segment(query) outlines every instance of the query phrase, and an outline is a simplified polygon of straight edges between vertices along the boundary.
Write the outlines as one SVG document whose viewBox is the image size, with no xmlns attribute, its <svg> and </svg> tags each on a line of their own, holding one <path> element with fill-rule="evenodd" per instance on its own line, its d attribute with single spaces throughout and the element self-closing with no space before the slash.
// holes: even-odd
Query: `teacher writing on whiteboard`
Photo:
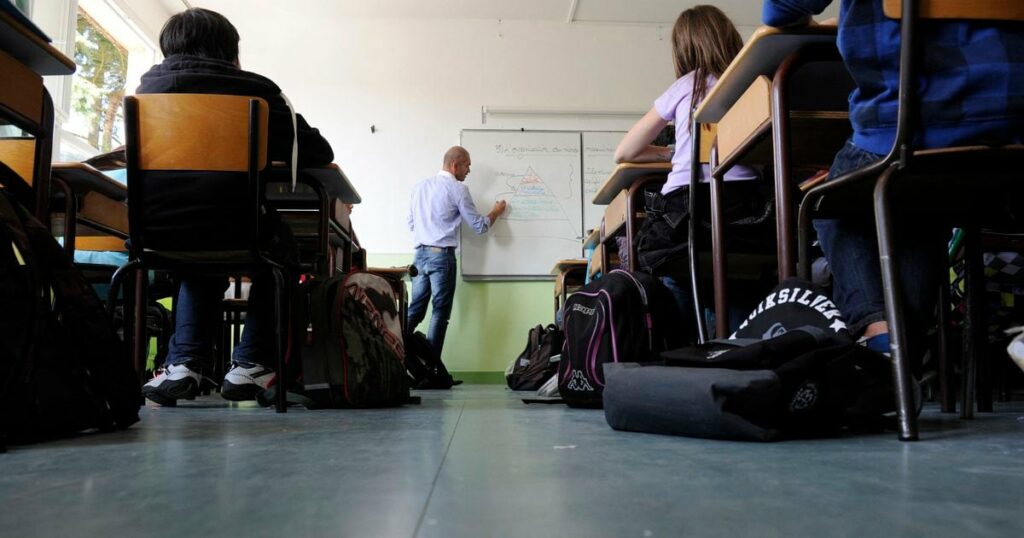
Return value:
<svg viewBox="0 0 1024 538">
<path fill-rule="evenodd" d="M 506 211 L 506 201 L 497 201 L 489 213 L 482 215 L 477 211 L 468 189 L 463 183 L 470 171 L 471 161 L 468 150 L 456 145 L 445 152 L 442 170 L 435 175 L 422 180 L 412 190 L 408 222 L 415 244 L 414 264 L 418 271 L 413 280 L 407 327 L 412 330 L 422 322 L 426 314 L 427 301 L 432 299 L 432 314 L 426 338 L 437 352 L 441 354 L 452 307 L 456 282 L 455 248 L 457 244 L 460 221 L 464 220 L 478 235 L 487 232 L 495 220 Z"/>
</svg>

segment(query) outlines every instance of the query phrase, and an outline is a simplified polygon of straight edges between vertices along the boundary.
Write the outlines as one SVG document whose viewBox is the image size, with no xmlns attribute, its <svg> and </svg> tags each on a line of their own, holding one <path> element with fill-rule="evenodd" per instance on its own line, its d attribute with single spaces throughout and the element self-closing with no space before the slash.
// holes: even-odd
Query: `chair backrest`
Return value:
<svg viewBox="0 0 1024 538">
<path fill-rule="evenodd" d="M 253 100 L 260 104 L 255 143 L 257 147 L 256 168 L 261 171 L 267 164 L 268 105 L 264 99 L 244 96 L 199 94 L 145 94 L 126 98 L 126 103 L 137 103 L 137 121 L 133 127 L 137 126 L 138 158 L 136 166 L 140 171 L 168 170 L 248 172 L 250 164 L 250 105 Z"/>
<path fill-rule="evenodd" d="M 918 17 L 924 19 L 992 20 L 1017 21 L 1024 21 L 1024 3 L 1019 0 L 918 0 Z M 903 0 L 884 0 L 883 9 L 886 16 L 895 19 L 902 18 Z"/>
<path fill-rule="evenodd" d="M 29 185 L 32 185 L 35 166 L 35 138 L 16 137 L 14 138 L 0 138 L 0 162 L 2 162 Z"/>
<path fill-rule="evenodd" d="M 254 252 L 258 249 L 261 193 L 260 174 L 267 166 L 268 106 L 264 99 L 246 96 L 199 94 L 146 94 L 125 97 L 125 127 L 131 248 L 133 257 L 140 256 L 145 250 L 188 251 L 248 250 Z M 163 211 L 152 211 L 155 203 Z"/>
</svg>

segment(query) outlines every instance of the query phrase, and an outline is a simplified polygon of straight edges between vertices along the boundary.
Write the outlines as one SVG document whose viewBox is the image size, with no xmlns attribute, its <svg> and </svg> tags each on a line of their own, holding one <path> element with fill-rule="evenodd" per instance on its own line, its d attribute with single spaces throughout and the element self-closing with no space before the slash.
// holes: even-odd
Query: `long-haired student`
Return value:
<svg viewBox="0 0 1024 538">
<path fill-rule="evenodd" d="M 652 108 L 631 128 L 617 147 L 615 158 L 617 162 L 647 162 L 672 161 L 672 169 L 661 191 L 647 196 L 647 218 L 637 236 L 637 268 L 660 276 L 675 298 L 682 317 L 681 329 L 695 328 L 692 296 L 686 271 L 688 228 L 688 198 L 691 173 L 690 130 L 692 111 L 705 97 L 743 46 L 742 39 L 730 19 L 716 6 L 701 5 L 683 11 L 676 20 L 672 33 L 673 59 L 677 80 L 655 100 Z M 759 178 L 757 170 L 742 166 L 734 166 L 725 176 L 728 186 L 727 203 L 736 202 L 745 206 L 758 197 L 755 182 L 746 181 Z M 650 144 L 670 122 L 674 123 L 676 150 Z M 702 165 L 702 177 L 710 177 L 708 165 Z M 743 209 L 731 208 L 727 213 Z"/>
</svg>

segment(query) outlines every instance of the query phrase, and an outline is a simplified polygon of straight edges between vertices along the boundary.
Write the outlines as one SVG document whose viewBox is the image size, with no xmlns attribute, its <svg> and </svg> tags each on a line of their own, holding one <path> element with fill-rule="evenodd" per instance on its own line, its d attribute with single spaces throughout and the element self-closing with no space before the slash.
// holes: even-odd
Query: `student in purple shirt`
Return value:
<svg viewBox="0 0 1024 538">
<path fill-rule="evenodd" d="M 470 172 L 471 160 L 468 151 L 456 145 L 444 154 L 443 169 L 434 176 L 421 180 L 414 188 L 411 196 L 408 223 L 415 242 L 414 264 L 419 272 L 413 279 L 412 293 L 407 320 L 410 331 L 425 319 L 428 300 L 432 302 L 432 315 L 427 335 L 428 340 L 440 355 L 442 350 L 446 331 L 451 312 L 456 282 L 456 262 L 454 252 L 458 242 L 459 224 L 464 220 L 478 235 L 487 232 L 495 221 L 507 209 L 506 201 L 497 201 L 487 215 L 482 215 L 477 211 L 467 187 L 462 183 Z"/>
<path fill-rule="evenodd" d="M 616 149 L 615 162 L 648 162 L 671 161 L 672 169 L 660 193 L 648 195 L 647 217 L 637 236 L 637 266 L 644 271 L 660 276 L 675 298 L 681 318 L 679 329 L 690 331 L 695 325 L 692 296 L 686 272 L 675 269 L 685 266 L 688 250 L 688 195 L 692 164 L 690 148 L 692 137 L 690 132 L 692 111 L 705 97 L 742 47 L 742 40 L 734 25 L 718 7 L 703 5 L 683 11 L 676 20 L 672 33 L 673 59 L 677 80 L 654 102 L 653 106 L 627 133 Z M 747 181 L 760 177 L 756 170 L 743 166 L 734 166 L 723 178 L 728 182 L 729 202 L 737 205 L 726 209 L 727 215 L 748 212 L 746 206 L 759 197 L 756 193 L 756 182 Z M 676 150 L 667 147 L 651 145 L 657 136 L 670 122 L 674 123 Z M 708 165 L 702 165 L 701 177 L 710 177 Z"/>
</svg>

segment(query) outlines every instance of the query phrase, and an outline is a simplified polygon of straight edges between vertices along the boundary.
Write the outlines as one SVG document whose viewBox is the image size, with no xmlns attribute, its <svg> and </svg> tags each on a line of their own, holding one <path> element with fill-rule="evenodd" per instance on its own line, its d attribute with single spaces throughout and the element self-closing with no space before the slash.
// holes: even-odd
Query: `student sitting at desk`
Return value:
<svg viewBox="0 0 1024 538">
<path fill-rule="evenodd" d="M 268 158 L 277 161 L 291 161 L 293 148 L 292 112 L 279 87 L 264 76 L 241 70 L 238 53 L 239 36 L 234 26 L 221 14 L 200 8 L 192 8 L 171 17 L 160 32 L 160 47 L 166 59 L 143 75 L 138 93 L 194 93 L 254 96 L 265 99 L 269 105 Z M 176 306 L 176 325 L 163 372 L 143 386 L 144 395 L 155 402 L 165 404 L 194 397 L 201 389 L 215 386 L 215 381 L 206 376 L 212 367 L 213 339 L 220 316 L 220 305 L 228 280 L 221 277 L 191 277 L 182 278 Z M 245 325 L 240 344 L 234 349 L 232 369 L 225 375 L 221 390 L 222 397 L 231 400 L 252 399 L 274 379 L 274 371 L 267 366 L 274 359 L 273 298 L 269 291 L 269 275 L 258 274 L 253 276 Z M 147 191 L 147 198 L 164 200 L 162 207 L 168 211 L 180 213 L 181 233 L 185 236 L 198 225 L 207 230 L 220 228 L 216 218 L 222 214 L 217 205 L 231 203 L 226 199 L 211 200 L 208 207 L 183 206 L 173 200 L 183 192 L 214 188 L 201 172 L 183 173 L 166 192 L 158 191 L 159 185 Z M 333 152 L 327 141 L 301 117 L 297 116 L 298 166 L 303 167 L 325 165 L 333 160 Z M 289 264 L 297 263 L 297 250 L 289 229 L 271 209 L 267 208 L 261 228 L 270 232 L 265 239 L 273 258 Z"/>
<path fill-rule="evenodd" d="M 691 173 L 690 128 L 693 108 L 700 103 L 742 47 L 742 39 L 733 24 L 723 12 L 716 7 L 704 5 L 683 11 L 675 22 L 672 35 L 673 57 L 677 80 L 654 102 L 654 106 L 629 130 L 616 149 L 615 162 L 643 162 L 672 161 L 673 167 L 660 193 L 647 199 L 647 218 L 637 236 L 637 266 L 650 273 L 661 275 L 667 262 L 686 261 L 688 242 L 688 189 Z M 693 328 L 693 302 L 686 272 L 661 277 L 673 294 L 683 317 L 683 328 Z M 668 122 L 674 122 L 676 150 L 651 144 Z M 737 165 L 725 175 L 725 181 L 751 180 L 760 177 L 755 170 Z M 753 197 L 753 185 L 736 184 L 730 186 L 730 200 L 745 200 Z M 711 177 L 707 165 L 702 167 L 702 177 Z"/>
<path fill-rule="evenodd" d="M 916 146 L 923 149 L 967 145 L 973 142 L 1000 143 L 1022 143 L 1024 137 L 1024 29 L 1021 25 L 982 22 L 930 21 L 920 27 L 930 52 L 922 56 L 918 73 L 922 114 Z M 850 119 L 855 133 L 836 156 L 829 174 L 830 179 L 882 159 L 893 143 L 896 134 L 900 36 L 900 22 L 884 16 L 882 0 L 843 0 L 840 5 L 838 47 L 857 86 L 850 96 Z M 833 274 L 833 294 L 852 334 L 861 335 L 863 344 L 880 353 L 889 353 L 889 337 L 884 305 L 876 231 L 873 219 L 819 219 L 813 223 Z M 902 223 L 899 231 L 914 240 L 899 243 L 898 255 L 907 310 L 910 344 L 922 337 L 936 300 L 943 260 L 935 245 L 949 233 L 924 223 Z M 821 13 L 833 0 L 767 0 L 763 7 L 763 23 L 781 28 L 812 24 L 811 15 Z M 918 360 L 922 354 L 919 349 L 910 356 Z"/>
</svg>

